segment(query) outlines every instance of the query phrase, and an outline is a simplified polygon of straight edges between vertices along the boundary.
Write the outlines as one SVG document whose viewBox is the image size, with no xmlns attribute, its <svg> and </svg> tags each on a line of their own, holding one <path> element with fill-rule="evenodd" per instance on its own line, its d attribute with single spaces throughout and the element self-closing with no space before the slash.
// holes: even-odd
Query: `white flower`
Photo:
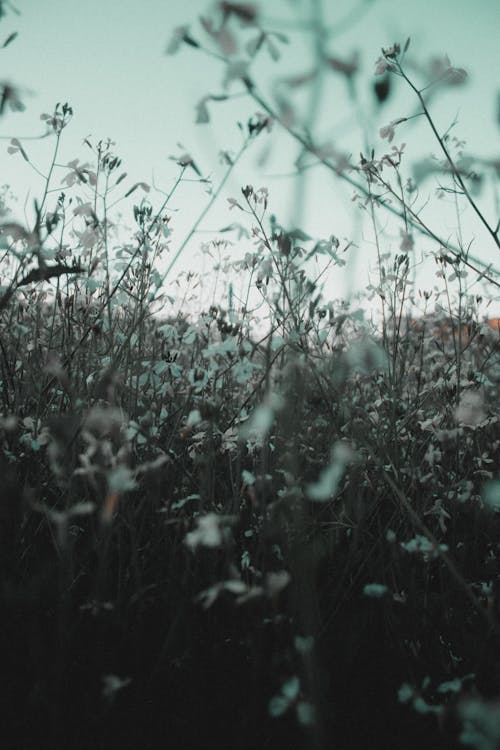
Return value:
<svg viewBox="0 0 500 750">
<path fill-rule="evenodd" d="M 394 137 L 395 133 L 395 127 L 399 124 L 406 121 L 408 118 L 399 118 L 390 122 L 392 123 L 383 127 L 379 130 L 379 134 L 382 139 L 387 138 L 389 143 L 391 143 Z"/>
<path fill-rule="evenodd" d="M 387 70 L 391 68 L 390 63 L 383 57 L 379 57 L 376 62 L 375 75 L 378 76 L 383 75 Z"/>
<path fill-rule="evenodd" d="M 214 548 L 222 545 L 227 538 L 228 534 L 227 523 L 232 521 L 233 517 L 223 516 L 214 513 L 210 513 L 202 517 L 196 519 L 197 527 L 185 536 L 185 544 L 192 549 L 196 549 L 200 545 Z"/>
</svg>

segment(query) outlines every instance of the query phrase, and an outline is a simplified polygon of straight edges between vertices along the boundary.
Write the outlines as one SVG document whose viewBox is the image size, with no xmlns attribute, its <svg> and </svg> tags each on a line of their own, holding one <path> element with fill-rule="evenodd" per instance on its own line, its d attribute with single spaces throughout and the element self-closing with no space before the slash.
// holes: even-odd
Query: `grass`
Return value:
<svg viewBox="0 0 500 750">
<path fill-rule="evenodd" d="M 120 160 L 105 141 L 93 146 L 95 164 L 65 168 L 70 185 L 86 197 L 72 204 L 66 191 L 48 206 L 60 139 L 73 114 L 66 103 L 46 118 L 56 143 L 33 229 L 5 220 L 2 226 L 2 290 L 0 298 L 0 462 L 3 481 L 0 524 L 3 676 L 8 692 L 2 730 L 7 748 L 157 748 L 166 742 L 187 747 L 421 747 L 498 748 L 499 644 L 499 331 L 493 320 L 480 319 L 480 296 L 469 291 L 465 271 L 477 271 L 495 287 L 494 269 L 441 241 L 438 257 L 442 289 L 414 294 L 410 250 L 418 231 L 437 238 L 405 201 L 397 210 L 380 200 L 380 186 L 398 196 L 382 166 L 401 184 L 399 156 L 361 159 L 356 187 L 372 220 L 379 256 L 379 323 L 369 323 L 349 301 L 325 302 L 320 281 L 305 272 L 307 255 L 324 255 L 332 272 L 342 264 L 337 240 L 316 242 L 299 230 L 289 231 L 267 212 L 273 196 L 246 186 L 232 203 L 257 249 L 229 267 L 247 287 L 240 297 L 229 279 L 220 300 L 195 317 L 179 309 L 164 317 L 167 278 L 177 258 L 222 190 L 238 159 L 226 159 L 226 172 L 175 254 L 170 245 L 169 204 L 187 170 L 197 169 L 189 154 L 178 157 L 179 177 L 157 212 L 147 199 L 134 206 L 135 235 L 113 254 L 110 191 L 120 183 Z M 384 257 L 375 212 L 386 207 L 403 218 L 402 249 Z M 480 217 L 488 237 L 499 238 L 477 206 L 426 106 L 422 109 L 447 157 L 450 179 Z M 248 121 L 240 154 L 265 135 L 270 116 L 280 122 L 247 76 L 242 83 L 266 113 Z M 377 64 L 407 80 L 400 49 L 386 50 Z M 184 32 L 176 39 L 203 52 L 203 46 Z M 11 146 L 29 161 L 22 144 Z M 71 214 L 76 203 L 79 230 Z"/>
</svg>

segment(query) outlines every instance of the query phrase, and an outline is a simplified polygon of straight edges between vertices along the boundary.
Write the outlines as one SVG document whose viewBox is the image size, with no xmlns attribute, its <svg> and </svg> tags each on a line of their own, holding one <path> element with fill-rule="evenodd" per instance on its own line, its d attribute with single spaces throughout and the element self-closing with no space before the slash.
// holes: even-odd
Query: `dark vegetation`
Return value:
<svg viewBox="0 0 500 750">
<path fill-rule="evenodd" d="M 498 287 L 497 272 L 422 226 L 409 205 L 383 202 L 392 182 L 401 185 L 399 160 L 365 160 L 335 174 L 355 182 L 366 211 L 403 211 L 403 245 L 394 257 L 379 256 L 381 323 L 370 325 L 350 303 L 324 301 L 319 281 L 304 271 L 306 256 L 324 254 L 333 270 L 341 263 L 337 240 L 313 242 L 304 232 L 284 228 L 267 212 L 268 192 L 247 186 L 232 206 L 244 216 L 240 230 L 250 232 L 254 249 L 231 268 L 248 276 L 248 299 L 239 300 L 228 282 L 226 304 L 215 304 L 197 317 L 160 313 L 169 304 L 163 285 L 176 257 L 169 236 L 168 198 L 157 211 L 146 199 L 134 207 L 136 229 L 131 243 L 112 255 L 106 205 L 111 186 L 121 182 L 120 161 L 107 142 L 90 143 L 96 163 L 66 168 L 69 188 L 50 206 L 49 177 L 31 229 L 9 220 L 3 211 L 0 312 L 0 494 L 2 747 L 9 748 L 221 748 L 474 748 L 488 750 L 500 747 L 500 632 L 499 331 L 479 314 L 481 296 L 468 290 L 467 274 L 483 273 L 484 296 Z M 417 294 L 411 282 L 411 246 L 421 233 L 435 239 L 443 288 Z M 220 58 L 228 55 L 234 21 L 260 29 L 252 4 L 220 3 L 225 34 L 204 23 Z M 267 106 L 244 127 L 242 151 L 264 137 L 271 119 L 283 120 Z M 398 46 L 385 51 L 377 66 L 385 76 L 406 76 Z M 443 169 L 460 198 L 473 203 L 467 181 L 449 157 Z M 73 111 L 66 103 L 45 119 L 57 145 Z M 256 326 L 249 293 L 260 294 L 268 312 L 265 330 Z M 204 48 L 185 28 L 175 33 L 175 44 Z M 264 102 L 248 72 L 241 78 L 248 93 Z M 195 164 L 187 154 L 179 158 L 179 181 Z M 388 77 L 374 90 L 382 103 L 388 95 Z M 486 237 L 498 244 L 498 233 L 483 220 Z M 30 161 L 20 141 L 10 146 Z M 328 164 L 304 138 L 304 148 Z M 463 75 L 448 64 L 448 77 Z M 238 161 L 227 157 L 229 172 Z"/>
</svg>

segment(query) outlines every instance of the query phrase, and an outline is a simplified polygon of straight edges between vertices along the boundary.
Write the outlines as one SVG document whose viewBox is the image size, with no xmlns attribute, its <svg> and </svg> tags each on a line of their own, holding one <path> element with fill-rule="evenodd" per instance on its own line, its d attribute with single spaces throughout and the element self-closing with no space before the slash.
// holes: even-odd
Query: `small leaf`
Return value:
<svg viewBox="0 0 500 750">
<path fill-rule="evenodd" d="M 448 79 L 450 83 L 457 84 L 463 83 L 467 79 L 468 75 L 465 69 L 461 68 L 450 68 L 449 75 Z"/>
<path fill-rule="evenodd" d="M 189 26 L 184 25 L 175 28 L 173 31 L 172 37 L 166 48 L 166 55 L 174 55 L 178 50 L 182 43 L 188 44 L 190 46 L 195 47 L 199 47 L 199 45 L 189 34 Z"/>
<path fill-rule="evenodd" d="M 299 653 L 304 654 L 311 652 L 314 646 L 314 637 L 312 636 L 302 637 L 304 636 L 296 636 L 294 640 L 294 645 L 296 649 Z"/>
<path fill-rule="evenodd" d="M 8 148 L 8 152 L 11 153 L 16 153 L 17 150 L 19 150 L 26 161 L 30 161 L 29 160 L 25 151 L 22 145 L 18 139 L 16 138 L 12 138 L 10 142 L 11 146 Z"/>
<path fill-rule="evenodd" d="M 309 703 L 304 701 L 300 701 L 297 705 L 296 710 L 299 723 L 303 726 L 310 726 L 314 725 L 315 721 L 315 715 L 314 706 Z"/>
<path fill-rule="evenodd" d="M 197 113 L 195 122 L 198 124 L 205 124 L 210 121 L 210 117 L 208 109 L 206 104 L 207 100 L 207 97 L 203 97 L 196 106 L 196 111 Z"/>
<path fill-rule="evenodd" d="M 277 695 L 272 698 L 269 704 L 269 712 L 272 717 L 277 717 L 283 715 L 287 710 L 289 706 L 289 703 L 285 697 L 281 695 Z"/>
<path fill-rule="evenodd" d="M 124 197 L 128 197 L 129 196 L 139 187 L 141 187 L 145 192 L 149 192 L 150 188 L 150 187 L 147 183 L 141 182 L 137 182 L 139 183 L 136 183 L 126 192 Z"/>
<path fill-rule="evenodd" d="M 73 516 L 79 516 L 88 515 L 94 512 L 95 504 L 90 501 L 82 501 L 77 503 L 68 510 L 68 515 Z"/>
<path fill-rule="evenodd" d="M 300 688 L 300 682 L 298 676 L 294 676 L 284 683 L 281 689 L 281 693 L 290 701 L 293 701 L 298 696 Z"/>
<path fill-rule="evenodd" d="M 225 581 L 223 585 L 225 589 L 231 593 L 238 595 L 239 594 L 243 594 L 247 592 L 248 588 L 244 582 L 240 580 L 235 579 L 231 580 Z"/>
<path fill-rule="evenodd" d="M 190 36 L 186 36 L 183 38 L 183 42 L 189 46 L 191 46 L 195 48 L 199 48 L 199 43 L 191 37 Z"/>
<path fill-rule="evenodd" d="M 18 32 L 13 32 L 7 37 L 2 46 L 4 48 L 5 48 L 17 38 L 18 34 Z"/>
<path fill-rule="evenodd" d="M 453 680 L 441 683 L 437 688 L 438 693 L 448 693 L 446 692 L 458 693 L 462 688 L 462 679 L 456 678 Z"/>
<path fill-rule="evenodd" d="M 376 583 L 372 583 L 364 585 L 363 593 L 367 596 L 374 598 L 382 598 L 388 590 L 386 586 L 382 584 Z"/>
<path fill-rule="evenodd" d="M 278 39 L 281 43 L 286 44 L 290 43 L 289 42 L 289 38 L 284 34 L 280 32 L 274 31 L 272 33 L 274 37 Z"/>
<path fill-rule="evenodd" d="M 246 470 L 242 470 L 242 480 L 248 485 L 252 485 L 255 483 L 256 479 L 254 474 Z"/>
<path fill-rule="evenodd" d="M 240 60 L 231 62 L 227 65 L 225 75 L 223 81 L 223 88 L 228 88 L 229 84 L 236 80 L 242 80 L 249 79 L 248 62 L 243 60 Z"/>
<path fill-rule="evenodd" d="M 111 700 L 114 698 L 115 694 L 130 684 L 131 680 L 130 678 L 123 679 L 113 674 L 109 674 L 102 677 L 103 686 L 102 690 L 102 694 L 106 699 Z"/>
<path fill-rule="evenodd" d="M 410 45 L 411 38 L 409 36 L 406 41 L 404 46 L 403 53 L 406 53 Z"/>
<path fill-rule="evenodd" d="M 138 185 L 138 183 L 136 183 L 126 192 L 124 197 L 128 197 L 129 196 L 137 189 Z"/>
<path fill-rule="evenodd" d="M 212 95 L 210 94 L 205 96 L 200 100 L 196 106 L 197 115 L 196 120 L 196 124 L 207 124 L 210 120 L 210 116 L 207 104 L 208 101 L 223 101 L 227 99 L 227 95 Z"/>
<path fill-rule="evenodd" d="M 261 31 L 258 36 L 251 40 L 246 43 L 245 48 L 247 53 L 252 59 L 261 47 L 263 42 L 265 38 L 265 34 Z"/>
<path fill-rule="evenodd" d="M 269 38 L 266 38 L 266 46 L 271 58 L 274 62 L 276 62 L 280 59 L 281 55 L 280 51 L 279 50 Z"/>
<path fill-rule="evenodd" d="M 408 703 L 412 698 L 414 694 L 414 689 L 407 683 L 403 683 L 398 691 L 398 699 L 400 703 Z"/>
</svg>

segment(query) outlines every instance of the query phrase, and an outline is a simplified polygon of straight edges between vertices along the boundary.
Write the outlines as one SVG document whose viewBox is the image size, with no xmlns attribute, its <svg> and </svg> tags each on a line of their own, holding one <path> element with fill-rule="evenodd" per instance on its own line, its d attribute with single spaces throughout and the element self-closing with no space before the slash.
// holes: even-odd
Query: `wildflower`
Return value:
<svg viewBox="0 0 500 750">
<path fill-rule="evenodd" d="M 380 76 L 387 72 L 393 71 L 393 66 L 383 57 L 379 57 L 376 62 L 375 75 Z"/>
<path fill-rule="evenodd" d="M 400 232 L 401 236 L 401 240 L 400 249 L 403 253 L 408 253 L 414 249 L 414 240 L 413 236 L 409 233 L 401 229 Z"/>
<path fill-rule="evenodd" d="M 395 44 L 391 47 L 387 49 L 382 48 L 382 52 L 384 56 L 384 57 L 394 59 L 399 55 L 401 49 L 399 44 L 397 43 L 393 43 Z"/>
<path fill-rule="evenodd" d="M 379 134 L 382 139 L 388 138 L 387 139 L 390 144 L 394 138 L 395 132 L 395 127 L 399 124 L 406 121 L 408 118 L 403 117 L 392 121 L 387 125 L 383 127 L 379 130 Z"/>
<path fill-rule="evenodd" d="M 207 547 L 218 547 L 222 545 L 228 537 L 228 532 L 227 523 L 232 521 L 232 517 L 220 516 L 214 513 L 210 513 L 202 517 L 196 518 L 196 528 L 185 536 L 185 544 L 192 549 L 196 549 L 199 545 Z"/>
</svg>

